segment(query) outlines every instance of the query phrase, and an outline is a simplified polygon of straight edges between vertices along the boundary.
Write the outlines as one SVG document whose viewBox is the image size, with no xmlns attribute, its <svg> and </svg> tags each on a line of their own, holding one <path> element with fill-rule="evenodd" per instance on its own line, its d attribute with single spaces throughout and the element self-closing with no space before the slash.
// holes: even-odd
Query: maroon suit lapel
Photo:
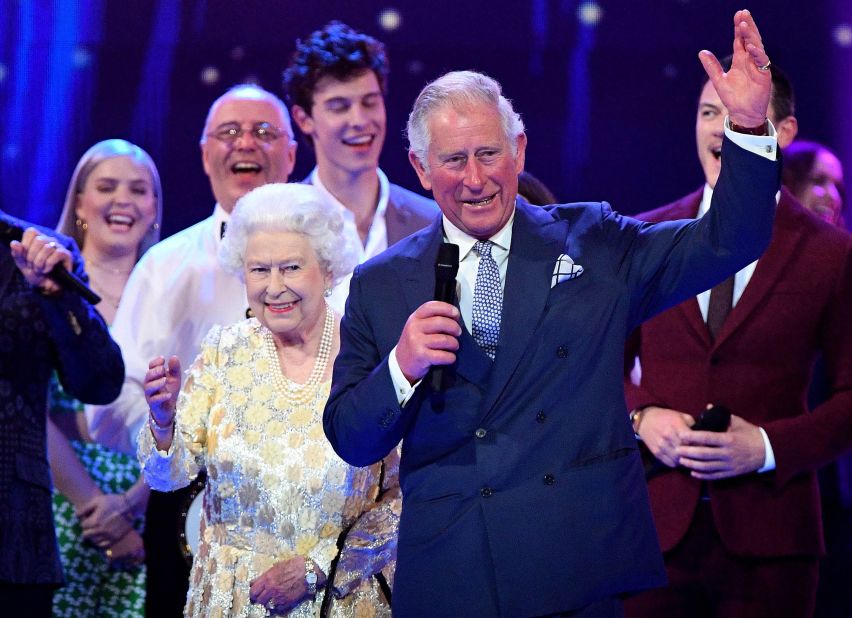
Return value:
<svg viewBox="0 0 852 618">
<path fill-rule="evenodd" d="M 789 262 L 795 258 L 799 244 L 804 240 L 803 226 L 796 224 L 795 199 L 783 188 L 774 223 L 772 240 L 765 253 L 761 256 L 754 272 L 741 297 L 723 324 L 715 342 L 717 346 L 734 333 L 755 309 L 763 305 L 766 298 L 773 290 L 778 280 L 783 274 Z"/>
</svg>

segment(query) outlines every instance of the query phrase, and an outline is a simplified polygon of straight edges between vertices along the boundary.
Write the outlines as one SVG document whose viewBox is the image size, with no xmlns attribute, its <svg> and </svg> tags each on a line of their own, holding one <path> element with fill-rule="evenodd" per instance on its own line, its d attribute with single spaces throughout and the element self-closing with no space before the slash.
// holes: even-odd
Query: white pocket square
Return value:
<svg viewBox="0 0 852 618">
<path fill-rule="evenodd" d="M 561 254 L 557 260 L 554 269 L 551 282 L 551 288 L 555 287 L 557 284 L 577 278 L 584 272 L 584 268 L 580 264 L 575 264 L 571 257 L 566 254 Z"/>
</svg>

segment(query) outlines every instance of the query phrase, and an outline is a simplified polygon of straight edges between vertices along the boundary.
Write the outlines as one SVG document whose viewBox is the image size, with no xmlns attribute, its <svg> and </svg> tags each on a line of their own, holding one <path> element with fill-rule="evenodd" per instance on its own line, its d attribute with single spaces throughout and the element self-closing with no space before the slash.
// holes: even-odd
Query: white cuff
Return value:
<svg viewBox="0 0 852 618">
<path fill-rule="evenodd" d="M 756 471 L 759 473 L 775 470 L 776 464 L 773 450 L 766 432 L 762 427 L 758 427 L 759 430 L 763 439 L 765 450 L 765 457 L 763 466 Z"/>
<path fill-rule="evenodd" d="M 777 134 L 772 122 L 767 119 L 768 129 L 768 135 L 764 136 L 751 135 L 732 131 L 730 127 L 730 118 L 726 116 L 724 124 L 725 135 L 734 143 L 740 147 L 753 153 L 764 157 L 773 161 L 777 159 Z"/>
<path fill-rule="evenodd" d="M 414 393 L 417 387 L 423 380 L 418 381 L 413 385 L 410 384 L 399 366 L 396 356 L 396 345 L 391 351 L 389 355 L 388 364 L 398 402 L 402 408 L 405 405 Z"/>
</svg>

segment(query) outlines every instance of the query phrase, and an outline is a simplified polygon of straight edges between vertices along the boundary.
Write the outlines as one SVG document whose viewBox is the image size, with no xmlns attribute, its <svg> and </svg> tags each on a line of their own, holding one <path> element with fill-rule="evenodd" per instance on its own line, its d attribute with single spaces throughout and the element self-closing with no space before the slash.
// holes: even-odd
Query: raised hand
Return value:
<svg viewBox="0 0 852 618">
<path fill-rule="evenodd" d="M 181 383 L 181 369 L 179 359 L 175 356 L 171 356 L 167 361 L 163 356 L 158 356 L 150 361 L 143 385 L 146 399 L 150 409 L 150 413 L 154 422 L 161 427 L 169 427 L 173 423 L 176 412 L 176 405 Z"/>
<path fill-rule="evenodd" d="M 769 69 L 770 60 L 763 46 L 762 39 L 752 16 L 748 10 L 739 10 L 734 17 L 734 32 L 733 57 L 730 70 L 725 73 L 716 57 L 709 51 L 703 50 L 699 53 L 699 57 L 711 82 L 728 112 L 731 122 L 742 127 L 753 128 L 762 125 L 766 120 L 771 91 L 771 75 Z"/>
<path fill-rule="evenodd" d="M 24 231 L 21 241 L 11 241 L 10 246 L 11 254 L 16 265 L 30 285 L 40 289 L 49 294 L 57 292 L 61 289 L 60 285 L 47 277 L 48 273 L 58 264 L 62 264 L 69 272 L 73 267 L 71 253 L 60 243 L 50 236 L 41 233 L 31 226 Z"/>
</svg>

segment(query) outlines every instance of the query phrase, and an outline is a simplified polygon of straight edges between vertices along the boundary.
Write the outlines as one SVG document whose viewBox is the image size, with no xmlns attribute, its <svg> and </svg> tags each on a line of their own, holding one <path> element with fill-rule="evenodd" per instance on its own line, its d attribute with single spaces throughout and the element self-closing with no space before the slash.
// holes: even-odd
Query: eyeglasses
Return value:
<svg viewBox="0 0 852 618">
<path fill-rule="evenodd" d="M 289 135 L 286 130 L 274 126 L 266 122 L 262 122 L 253 125 L 250 129 L 243 129 L 240 125 L 233 123 L 222 125 L 213 132 L 207 134 L 208 137 L 213 137 L 222 142 L 230 145 L 234 143 L 248 131 L 258 143 L 269 144 L 275 141 L 284 135 Z"/>
</svg>

